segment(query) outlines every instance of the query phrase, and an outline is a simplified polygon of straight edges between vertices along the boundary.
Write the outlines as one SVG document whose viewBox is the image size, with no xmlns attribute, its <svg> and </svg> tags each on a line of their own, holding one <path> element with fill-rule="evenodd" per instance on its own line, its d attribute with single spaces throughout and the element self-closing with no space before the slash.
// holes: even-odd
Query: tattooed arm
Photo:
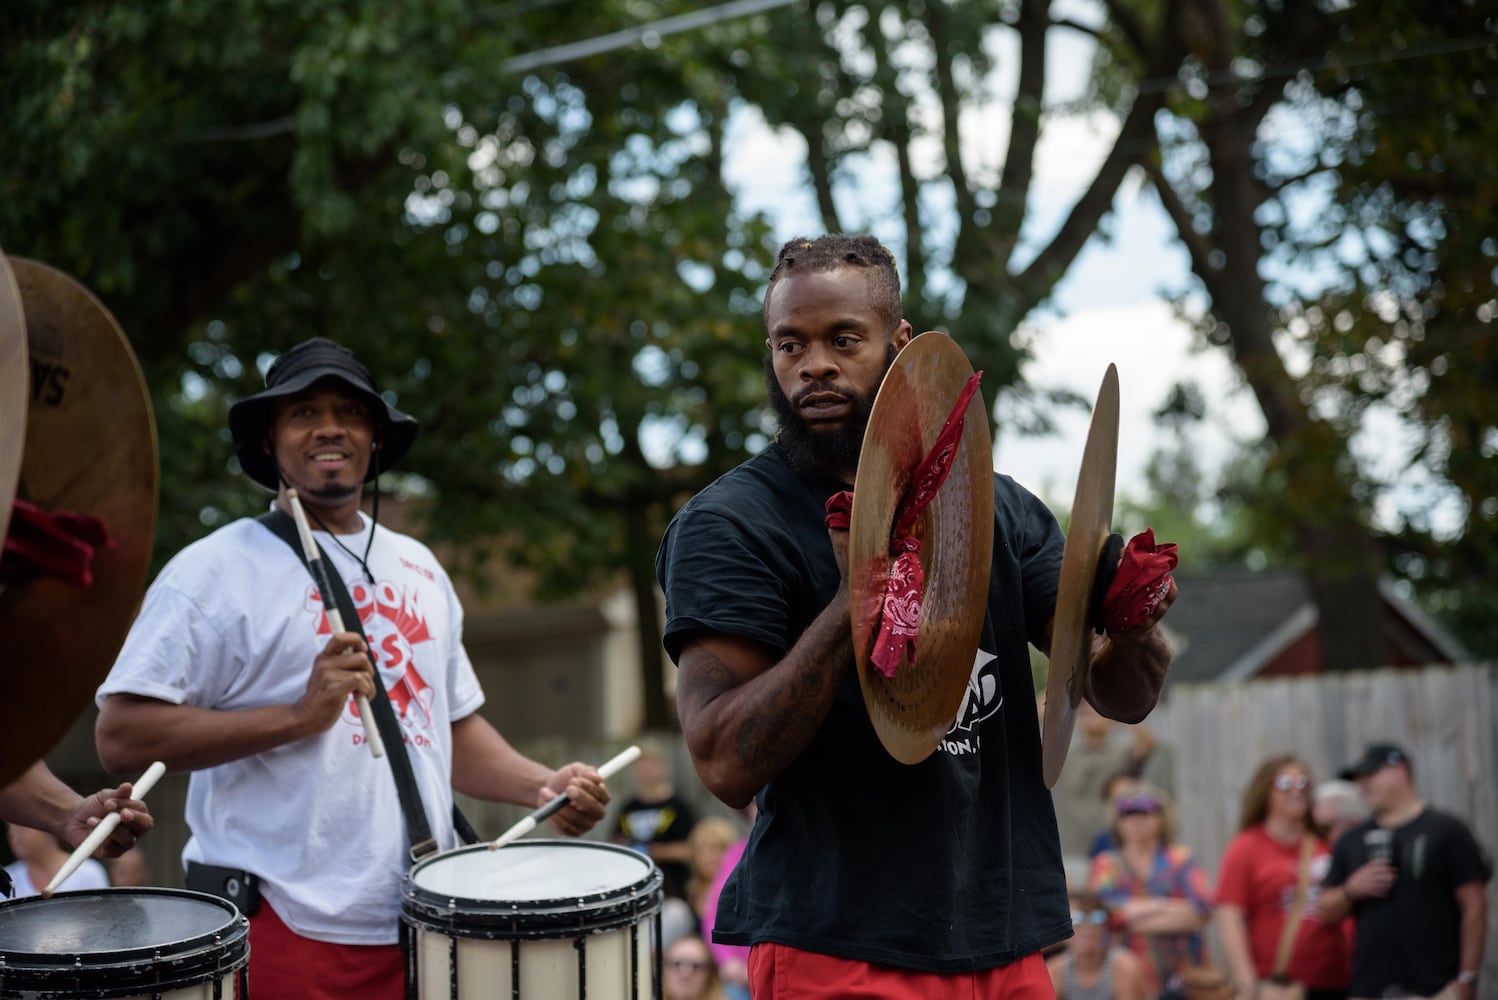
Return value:
<svg viewBox="0 0 1498 1000">
<path fill-rule="evenodd" d="M 707 788 L 730 807 L 741 808 L 770 780 L 782 772 L 806 747 L 826 717 L 853 655 L 847 591 L 845 586 L 778 663 L 765 647 L 749 640 L 716 633 L 699 633 L 685 642 L 680 655 L 677 693 L 680 719 L 698 773 Z"/>
<path fill-rule="evenodd" d="M 683 732 L 700 779 L 724 803 L 736 809 L 745 806 L 765 784 L 783 772 L 807 746 L 828 715 L 853 656 L 847 572 L 848 530 L 830 527 L 829 538 L 841 578 L 840 586 L 830 602 L 778 662 L 772 650 L 749 639 L 705 631 L 685 639 L 678 657 L 677 704 Z"/>
</svg>

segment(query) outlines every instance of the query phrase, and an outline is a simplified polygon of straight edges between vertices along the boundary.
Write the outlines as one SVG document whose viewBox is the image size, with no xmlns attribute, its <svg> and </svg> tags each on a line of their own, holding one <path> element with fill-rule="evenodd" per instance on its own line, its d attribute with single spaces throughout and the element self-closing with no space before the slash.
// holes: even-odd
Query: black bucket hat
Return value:
<svg viewBox="0 0 1498 1000">
<path fill-rule="evenodd" d="M 390 406 L 377 392 L 369 371 L 350 350 L 326 338 L 316 337 L 297 345 L 280 355 L 266 372 L 266 390 L 233 403 L 229 410 L 229 424 L 237 457 L 245 473 L 256 482 L 274 491 L 280 487 L 275 459 L 263 449 L 276 399 L 305 390 L 321 379 L 334 378 L 369 402 L 378 428 L 379 453 L 377 462 L 372 462 L 364 481 L 374 480 L 380 470 L 394 467 L 412 446 L 419 428 L 416 419 Z"/>
</svg>

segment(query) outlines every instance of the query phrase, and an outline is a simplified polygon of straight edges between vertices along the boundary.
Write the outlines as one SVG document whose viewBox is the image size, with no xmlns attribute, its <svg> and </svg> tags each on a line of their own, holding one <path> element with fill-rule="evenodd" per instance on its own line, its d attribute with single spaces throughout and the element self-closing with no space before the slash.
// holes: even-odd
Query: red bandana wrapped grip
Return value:
<svg viewBox="0 0 1498 1000">
<path fill-rule="evenodd" d="M 1173 543 L 1156 544 L 1152 529 L 1147 529 L 1131 539 L 1123 550 L 1119 566 L 1104 600 L 1103 617 L 1106 630 L 1111 633 L 1126 632 L 1142 625 L 1155 610 L 1168 592 L 1172 583 L 1171 572 L 1178 564 L 1177 546 Z"/>
<path fill-rule="evenodd" d="M 903 656 L 914 664 L 924 589 L 924 572 L 919 557 L 921 543 L 912 530 L 951 470 L 961 441 L 967 407 L 976 392 L 982 372 L 975 372 L 967 381 L 931 448 L 915 471 L 910 484 L 895 513 L 889 550 L 892 559 L 885 579 L 878 617 L 878 627 L 870 657 L 871 665 L 887 678 L 894 677 Z M 827 500 L 827 524 L 830 529 L 847 529 L 851 518 L 852 493 L 844 491 Z"/>
<path fill-rule="evenodd" d="M 91 562 L 96 550 L 115 547 L 103 522 L 96 517 L 68 512 L 49 513 L 34 504 L 18 498 L 14 503 L 9 527 L 0 556 L 0 583 L 22 583 L 42 576 L 60 579 L 75 586 L 86 587 L 92 584 Z"/>
</svg>

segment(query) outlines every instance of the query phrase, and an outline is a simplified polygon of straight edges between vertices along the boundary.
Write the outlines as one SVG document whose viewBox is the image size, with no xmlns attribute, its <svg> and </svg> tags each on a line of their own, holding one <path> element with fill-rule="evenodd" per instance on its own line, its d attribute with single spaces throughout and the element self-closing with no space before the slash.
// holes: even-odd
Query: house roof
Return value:
<svg viewBox="0 0 1498 1000">
<path fill-rule="evenodd" d="M 1169 679 L 1176 682 L 1200 682 L 1218 680 L 1242 680 L 1255 676 L 1291 643 L 1314 628 L 1319 617 L 1306 582 L 1297 572 L 1287 569 L 1262 570 L 1228 569 L 1199 572 L 1175 572 L 1179 595 L 1162 623 L 1175 649 Z M 1400 596 L 1391 582 L 1381 580 L 1378 591 L 1386 604 L 1441 658 L 1454 663 L 1469 658 L 1460 643 L 1411 602 Z"/>
<path fill-rule="evenodd" d="M 1173 682 L 1199 682 L 1220 679 L 1232 667 L 1266 646 L 1266 640 L 1280 637 L 1304 609 L 1312 609 L 1309 590 L 1299 575 L 1290 570 L 1230 570 L 1174 573 L 1179 593 L 1163 621 L 1175 651 L 1169 677 Z"/>
</svg>

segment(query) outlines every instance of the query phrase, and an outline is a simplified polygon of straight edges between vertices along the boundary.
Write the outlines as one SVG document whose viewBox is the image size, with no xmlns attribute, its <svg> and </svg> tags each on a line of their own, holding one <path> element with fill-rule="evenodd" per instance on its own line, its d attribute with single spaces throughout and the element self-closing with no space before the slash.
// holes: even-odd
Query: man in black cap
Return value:
<svg viewBox="0 0 1498 1000">
<path fill-rule="evenodd" d="M 1353 972 L 1347 995 L 1356 998 L 1404 996 L 1474 1000 L 1486 929 L 1485 883 L 1492 877 L 1491 863 L 1465 823 L 1457 818 L 1426 806 L 1415 793 L 1411 759 L 1401 747 L 1387 743 L 1369 744 L 1361 758 L 1341 775 L 1357 782 L 1372 816 L 1346 833 L 1335 844 L 1319 901 L 1323 922 L 1337 921 L 1350 913 L 1356 921 Z"/>
<path fill-rule="evenodd" d="M 417 421 L 386 403 L 356 356 L 328 339 L 314 338 L 284 353 L 268 370 L 265 390 L 232 406 L 229 421 L 240 465 L 253 480 L 277 493 L 274 507 L 289 512 L 288 489 L 297 490 L 332 573 L 345 582 L 368 642 L 355 631 L 332 632 L 315 584 L 297 552 L 257 519 L 237 520 L 181 551 L 154 581 L 109 678 L 99 690 L 98 750 L 108 771 L 134 773 L 158 758 L 174 770 L 193 770 L 187 801 L 189 885 L 202 873 L 231 888 L 251 915 L 251 980 L 258 996 L 401 997 L 403 979 L 398 940 L 400 881 L 410 865 L 410 844 L 389 762 L 374 758 L 365 744 L 355 696 L 375 697 L 372 651 L 401 732 L 423 809 L 439 849 L 455 846 L 452 792 L 532 807 L 562 792 L 573 800 L 552 819 L 556 829 L 576 836 L 603 817 L 608 796 L 595 769 L 576 762 L 556 771 L 521 755 L 477 712 L 484 698 L 462 643 L 462 612 L 447 575 L 425 545 L 377 524 L 360 510 L 364 484 L 400 461 L 415 440 Z"/>
</svg>

